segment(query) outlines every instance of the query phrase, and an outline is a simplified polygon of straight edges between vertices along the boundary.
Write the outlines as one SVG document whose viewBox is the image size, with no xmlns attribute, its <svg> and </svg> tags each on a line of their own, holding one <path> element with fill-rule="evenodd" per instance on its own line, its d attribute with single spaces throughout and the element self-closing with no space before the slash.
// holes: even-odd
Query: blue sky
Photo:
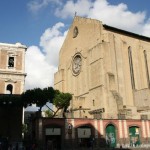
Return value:
<svg viewBox="0 0 150 150">
<path fill-rule="evenodd" d="M 50 3 L 50 6 L 47 6 L 36 12 L 31 11 L 29 5 L 32 1 L 33 0 L 1 0 L 0 5 L 0 16 L 1 20 L 0 27 L 0 41 L 3 42 L 11 43 L 15 43 L 18 41 L 28 46 L 33 45 L 38 45 L 40 40 L 40 37 L 45 30 L 47 28 L 52 26 L 57 22 L 60 20 L 60 19 L 54 16 L 52 9 L 53 9 Z"/>
<path fill-rule="evenodd" d="M 0 5 L 0 16 L 1 20 L 0 27 L 0 42 L 15 43 L 19 41 L 19 42 L 23 43 L 28 46 L 33 45 L 38 45 L 40 40 L 40 37 L 45 30 L 46 29 L 50 27 L 51 27 L 58 22 L 63 22 L 68 24 L 69 26 L 72 21 L 73 18 L 69 17 L 69 18 L 62 19 L 61 17 L 57 17 L 54 13 L 55 10 L 58 6 L 58 4 L 53 2 L 52 0 L 49 0 L 49 4 L 48 4 L 35 12 L 31 11 L 30 7 L 29 9 L 29 4 L 34 1 L 32 0 L 1 0 Z M 129 10 L 130 11 L 135 13 L 141 11 L 146 11 L 146 17 L 149 18 L 150 16 L 150 11 L 149 7 L 150 5 L 150 1 L 148 0 L 109 0 L 107 1 L 111 4 L 118 5 L 118 4 L 123 3 L 127 5 Z M 59 1 L 64 3 L 64 5 L 68 1 L 64 0 Z M 42 3 L 42 0 L 36 0 L 37 3 L 38 1 Z M 78 11 L 77 14 L 79 13 Z"/>
<path fill-rule="evenodd" d="M 67 0 L 69 1 L 63 0 L 1 0 L 0 5 L 0 43 L 15 43 L 19 42 L 27 46 L 28 48 L 26 55 L 26 73 L 27 71 L 26 85 L 25 89 L 39 87 L 43 88 L 49 86 L 53 86 L 53 78 L 54 74 L 57 70 L 58 62 L 58 57 L 59 51 L 67 33 L 67 31 L 73 19 L 76 10 L 78 16 L 91 18 L 101 20 L 105 24 L 147 36 L 150 36 L 150 10 L 149 8 L 150 4 L 150 0 Z"/>
</svg>

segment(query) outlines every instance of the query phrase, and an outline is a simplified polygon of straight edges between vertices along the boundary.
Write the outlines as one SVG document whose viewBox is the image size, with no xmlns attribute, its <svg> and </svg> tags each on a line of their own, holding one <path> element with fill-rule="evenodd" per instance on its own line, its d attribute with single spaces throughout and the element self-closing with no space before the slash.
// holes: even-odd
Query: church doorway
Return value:
<svg viewBox="0 0 150 150">
<path fill-rule="evenodd" d="M 130 128 L 129 126 L 129 130 L 130 142 L 130 146 L 136 147 L 136 146 L 140 145 L 140 138 L 139 127 L 135 126 L 131 126 Z"/>
<path fill-rule="evenodd" d="M 108 126 L 107 124 L 106 131 L 106 141 L 108 146 L 111 147 L 116 147 L 116 129 L 114 125 L 110 124 Z"/>
<path fill-rule="evenodd" d="M 94 137 L 92 135 L 92 131 L 91 127 L 87 126 L 81 126 L 77 128 L 77 135 L 79 146 L 84 148 L 91 147 L 93 144 L 93 139 Z"/>
<path fill-rule="evenodd" d="M 55 128 L 57 127 L 51 128 L 53 127 L 50 128 L 46 128 L 45 133 L 46 133 L 45 138 L 46 145 L 47 149 L 54 150 L 52 149 L 59 150 L 61 149 L 61 128 Z"/>
</svg>

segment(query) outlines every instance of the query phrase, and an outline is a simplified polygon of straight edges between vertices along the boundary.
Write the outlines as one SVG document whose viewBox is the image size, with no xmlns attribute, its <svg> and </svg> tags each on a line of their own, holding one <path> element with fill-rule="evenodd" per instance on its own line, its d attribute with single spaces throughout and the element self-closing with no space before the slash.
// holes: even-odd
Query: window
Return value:
<svg viewBox="0 0 150 150">
<path fill-rule="evenodd" d="M 128 53 L 129 61 L 130 71 L 131 81 L 132 89 L 135 89 L 135 85 L 134 74 L 133 67 L 132 54 L 132 50 L 130 46 L 128 49 Z"/>
<path fill-rule="evenodd" d="M 149 73 L 147 59 L 147 54 L 145 49 L 144 51 L 144 55 L 145 63 L 146 73 L 148 86 L 149 88 L 150 86 Z"/>
<path fill-rule="evenodd" d="M 14 87 L 10 84 L 8 84 L 6 88 L 6 94 L 12 94 L 13 88 Z"/>
<path fill-rule="evenodd" d="M 93 100 L 93 106 L 95 106 L 95 100 Z"/>
<path fill-rule="evenodd" d="M 109 81 L 109 89 L 112 90 L 112 91 L 116 89 L 115 86 L 115 76 L 113 74 L 109 73 L 108 75 Z"/>
<path fill-rule="evenodd" d="M 78 34 L 78 29 L 75 25 L 73 32 L 73 38 L 76 38 Z"/>
<path fill-rule="evenodd" d="M 9 68 L 13 68 L 14 66 L 14 57 L 9 57 L 8 62 L 8 66 Z"/>
</svg>

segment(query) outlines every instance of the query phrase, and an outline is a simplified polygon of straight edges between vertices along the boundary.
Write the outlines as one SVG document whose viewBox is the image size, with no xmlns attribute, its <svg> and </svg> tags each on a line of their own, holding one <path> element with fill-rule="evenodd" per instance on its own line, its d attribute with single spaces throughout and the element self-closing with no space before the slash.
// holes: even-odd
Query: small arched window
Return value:
<svg viewBox="0 0 150 150">
<path fill-rule="evenodd" d="M 8 94 L 12 94 L 13 88 L 14 87 L 10 84 L 8 84 L 6 88 L 6 93 Z"/>
</svg>

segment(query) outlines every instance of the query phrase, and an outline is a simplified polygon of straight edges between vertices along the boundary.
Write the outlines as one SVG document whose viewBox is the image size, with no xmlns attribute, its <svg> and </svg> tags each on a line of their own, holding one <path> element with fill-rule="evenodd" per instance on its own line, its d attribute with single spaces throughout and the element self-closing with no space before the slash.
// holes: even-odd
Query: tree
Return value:
<svg viewBox="0 0 150 150">
<path fill-rule="evenodd" d="M 60 109 L 62 109 L 63 113 L 63 118 L 64 116 L 64 111 L 65 113 L 67 109 L 70 104 L 70 100 L 72 99 L 72 95 L 69 93 L 64 93 L 57 91 L 57 94 L 55 95 L 53 103 L 57 109 L 56 110 L 54 114 L 53 113 L 53 118 L 55 116 Z"/>
<path fill-rule="evenodd" d="M 45 88 L 43 89 L 37 88 L 30 90 L 28 90 L 22 94 L 22 100 L 24 104 L 24 107 L 31 106 L 29 105 L 36 104 L 39 108 L 40 106 L 40 110 L 38 111 L 41 111 L 42 107 L 48 102 L 52 102 L 55 95 L 55 90 L 51 87 L 47 87 L 49 88 Z"/>
<path fill-rule="evenodd" d="M 62 109 L 63 112 L 67 110 L 67 109 L 70 104 L 70 100 L 72 99 L 72 95 L 69 93 L 63 93 L 58 90 L 55 90 L 51 87 L 47 87 L 49 88 L 45 88 L 43 89 L 37 88 L 30 90 L 28 90 L 22 94 L 22 99 L 24 106 L 25 107 L 29 106 L 33 104 L 35 104 L 39 107 L 40 107 L 39 111 L 41 112 L 42 107 L 48 102 L 52 103 L 57 108 L 56 111 L 55 111 L 48 107 L 53 113 L 52 117 L 56 117 L 55 116 L 60 109 Z"/>
</svg>

